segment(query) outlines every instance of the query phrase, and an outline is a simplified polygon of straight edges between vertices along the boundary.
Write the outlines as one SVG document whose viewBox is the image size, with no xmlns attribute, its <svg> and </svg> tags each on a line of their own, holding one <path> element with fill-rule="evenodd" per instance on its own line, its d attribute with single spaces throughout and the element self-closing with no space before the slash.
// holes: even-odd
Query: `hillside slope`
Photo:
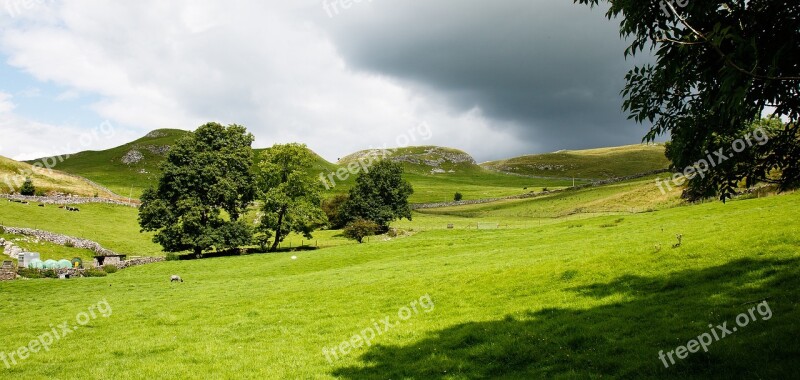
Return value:
<svg viewBox="0 0 800 380">
<path fill-rule="evenodd" d="M 105 186 L 120 195 L 138 197 L 142 191 L 157 180 L 158 166 L 164 159 L 169 149 L 178 139 L 191 133 L 184 130 L 166 129 L 152 131 L 145 136 L 132 142 L 111 149 L 100 151 L 87 151 L 74 154 L 58 165 L 58 169 L 73 174 L 80 175 Z"/>
<path fill-rule="evenodd" d="M 57 192 L 67 194 L 71 194 L 89 197 L 96 195 L 108 198 L 115 197 L 105 189 L 85 179 L 56 170 L 52 170 L 35 168 L 31 165 L 27 163 L 15 161 L 5 157 L 0 156 L 0 194 L 18 193 L 20 187 L 24 181 L 26 176 L 31 178 L 37 190 L 47 193 Z"/>
<path fill-rule="evenodd" d="M 664 146 L 660 144 L 650 145 L 641 145 L 626 146 L 573 151 L 567 150 L 544 154 L 528 155 L 502 160 L 481 163 L 482 167 L 493 170 L 521 175 L 566 178 L 603 179 L 633 175 L 668 168 L 669 162 L 664 154 Z"/>
</svg>

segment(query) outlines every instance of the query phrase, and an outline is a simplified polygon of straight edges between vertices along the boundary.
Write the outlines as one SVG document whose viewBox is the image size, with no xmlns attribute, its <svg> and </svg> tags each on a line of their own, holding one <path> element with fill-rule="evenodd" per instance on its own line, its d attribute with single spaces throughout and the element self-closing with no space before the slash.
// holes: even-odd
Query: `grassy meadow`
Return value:
<svg viewBox="0 0 800 380">
<path fill-rule="evenodd" d="M 668 168 L 669 162 L 664 154 L 664 146 L 660 144 L 639 144 L 626 146 L 580 150 L 564 150 L 551 153 L 522 156 L 508 159 L 488 162 L 480 164 L 486 168 L 523 175 L 553 177 L 595 179 L 601 179 L 626 176 Z"/>
<path fill-rule="evenodd" d="M 414 213 L 414 220 L 397 224 L 409 234 L 393 239 L 375 239 L 365 244 L 349 244 L 312 251 L 169 262 L 129 268 L 104 278 L 0 282 L 0 327 L 4 332 L 0 352 L 10 353 L 63 321 L 76 325 L 75 316 L 104 299 L 114 311 L 107 318 L 98 316 L 43 351 L 6 369 L 0 361 L 0 378 L 47 379 L 69 373 L 88 378 L 238 378 L 368 379 L 585 378 L 789 378 L 796 374 L 797 336 L 800 239 L 796 215 L 800 205 L 800 194 L 677 207 L 670 198 L 646 213 L 612 209 L 616 194 L 649 191 L 634 183 L 616 189 L 553 195 L 552 203 L 536 199 Z M 666 369 L 657 352 L 671 350 L 708 331 L 708 324 L 734 324 L 735 317 L 767 299 L 772 318 L 761 318 Z M 95 223 L 116 228 L 116 240 L 135 242 L 129 227 L 115 226 L 95 205 L 87 208 Z M 376 325 L 381 332 L 365 345 L 331 354 L 329 350 Z M 496 230 L 444 229 L 444 222 L 467 226 L 482 221 L 504 222 L 508 226 Z M 571 214 L 566 210 L 596 205 L 598 213 Z M 417 305 L 428 295 L 434 307 L 423 309 Z M 170 274 L 180 274 L 186 283 L 169 283 Z M 673 249 L 676 234 L 683 234 L 683 245 Z M 85 234 L 107 234 L 96 229 Z"/>
</svg>

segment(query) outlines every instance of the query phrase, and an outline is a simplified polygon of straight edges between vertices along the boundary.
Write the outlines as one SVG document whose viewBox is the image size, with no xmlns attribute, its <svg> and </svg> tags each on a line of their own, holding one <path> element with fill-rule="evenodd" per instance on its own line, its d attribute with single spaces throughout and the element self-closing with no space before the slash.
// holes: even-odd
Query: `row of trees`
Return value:
<svg viewBox="0 0 800 380">
<path fill-rule="evenodd" d="M 379 162 L 357 178 L 356 184 L 347 195 L 337 196 L 323 203 L 321 184 L 309 173 L 315 159 L 305 145 L 297 144 L 276 145 L 266 150 L 258 165 L 254 165 L 253 137 L 243 126 L 209 123 L 198 128 L 196 132 L 178 141 L 161 166 L 162 173 L 157 186 L 144 191 L 138 219 L 143 231 L 155 232 L 154 240 L 168 252 L 191 251 L 198 255 L 210 249 L 225 250 L 255 244 L 274 251 L 290 233 L 299 233 L 311 240 L 313 231 L 328 226 L 335 228 L 348 227 L 346 235 L 360 242 L 364 236 L 387 230 L 390 222 L 399 218 L 412 218 L 408 198 L 413 192 L 410 184 L 402 179 L 402 167 L 386 160 Z M 260 210 L 255 225 L 242 218 L 251 206 L 258 204 Z"/>
</svg>

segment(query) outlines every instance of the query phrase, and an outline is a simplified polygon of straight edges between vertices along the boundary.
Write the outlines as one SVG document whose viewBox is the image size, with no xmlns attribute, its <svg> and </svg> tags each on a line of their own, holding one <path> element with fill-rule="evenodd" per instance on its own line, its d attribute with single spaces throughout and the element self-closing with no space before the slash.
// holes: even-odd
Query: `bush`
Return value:
<svg viewBox="0 0 800 380">
<path fill-rule="evenodd" d="M 104 271 L 109 274 L 115 273 L 119 270 L 118 269 L 116 266 L 109 264 L 107 264 L 103 266 L 103 271 Z"/>
<path fill-rule="evenodd" d="M 180 255 L 174 252 L 167 252 L 166 255 L 165 260 L 168 261 L 176 261 L 180 260 Z"/>
<path fill-rule="evenodd" d="M 103 270 L 101 269 L 92 268 L 85 270 L 83 274 L 86 277 L 106 277 L 107 273 Z"/>
<path fill-rule="evenodd" d="M 362 219 L 358 219 L 352 222 L 351 222 L 345 227 L 343 232 L 344 236 L 350 239 L 355 240 L 359 243 L 363 243 L 363 238 L 369 236 L 373 236 L 379 230 L 380 226 L 376 223 L 374 221 Z"/>
<path fill-rule="evenodd" d="M 46 195 L 45 191 L 43 190 L 36 190 L 35 193 L 36 196 L 41 197 L 45 197 Z"/>
<path fill-rule="evenodd" d="M 51 269 L 44 269 L 46 270 L 42 271 L 42 276 L 45 278 L 58 278 L 58 275 L 55 270 Z"/>
<path fill-rule="evenodd" d="M 65 247 L 70 248 L 74 248 L 75 246 L 74 242 L 70 240 L 67 240 L 64 244 Z"/>
<path fill-rule="evenodd" d="M 20 194 L 24 196 L 31 196 L 35 195 L 36 191 L 34 184 L 30 177 L 26 177 L 26 178 L 23 184 L 20 189 Z"/>
<path fill-rule="evenodd" d="M 19 268 L 17 272 L 20 276 L 27 278 L 33 279 L 44 278 L 44 276 L 41 270 L 37 269 L 29 268 Z"/>
<path fill-rule="evenodd" d="M 321 207 L 328 219 L 330 229 L 340 229 L 346 226 L 346 217 L 343 213 L 343 206 L 349 198 L 349 196 L 345 194 L 339 194 L 323 201 Z"/>
<path fill-rule="evenodd" d="M 462 200 L 463 199 L 463 195 L 459 192 L 456 192 L 454 195 L 454 201 L 456 201 L 457 202 Z"/>
</svg>

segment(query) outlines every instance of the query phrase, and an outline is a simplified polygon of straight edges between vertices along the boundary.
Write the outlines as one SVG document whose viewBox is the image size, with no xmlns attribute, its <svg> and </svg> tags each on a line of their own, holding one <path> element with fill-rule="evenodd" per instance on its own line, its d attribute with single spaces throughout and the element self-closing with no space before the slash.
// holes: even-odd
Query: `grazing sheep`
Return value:
<svg viewBox="0 0 800 380">
<path fill-rule="evenodd" d="M 170 279 L 170 282 L 183 282 L 182 278 L 180 276 L 176 275 L 172 275 Z"/>
</svg>

